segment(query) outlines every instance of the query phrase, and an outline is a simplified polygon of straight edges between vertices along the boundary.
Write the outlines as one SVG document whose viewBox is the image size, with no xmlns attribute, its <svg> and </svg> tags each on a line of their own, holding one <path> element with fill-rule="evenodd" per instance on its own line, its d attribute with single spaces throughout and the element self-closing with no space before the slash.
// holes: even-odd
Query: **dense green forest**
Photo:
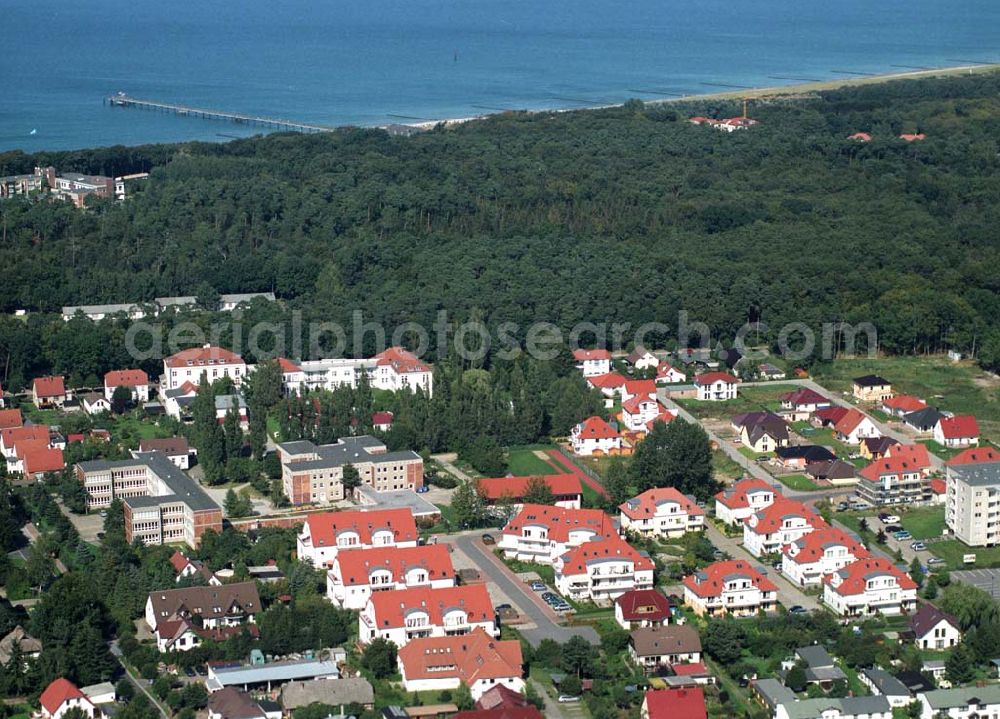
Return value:
<svg viewBox="0 0 1000 719">
<path fill-rule="evenodd" d="M 1000 367 L 1000 246 L 996 231 L 1000 212 L 1000 73 L 850 87 L 814 98 L 753 103 L 750 113 L 762 123 L 748 131 L 725 133 L 686 122 L 691 113 L 727 117 L 738 113 L 737 104 L 644 105 L 636 101 L 611 110 L 507 115 L 406 138 L 358 128 L 317 135 L 274 135 L 222 144 L 192 144 L 40 154 L 0 153 L 0 175 L 28 170 L 37 163 L 107 175 L 152 168 L 151 181 L 126 203 L 99 201 L 83 212 L 64 204 L 14 199 L 0 203 L 0 311 L 52 312 L 67 304 L 148 300 L 159 295 L 272 290 L 285 302 L 259 311 L 260 318 L 282 321 L 299 308 L 306 318 L 348 323 L 353 309 L 390 328 L 407 320 L 431 324 L 443 308 L 454 321 L 475 317 L 487 323 L 549 321 L 565 329 L 580 321 L 675 322 L 680 309 L 727 339 L 756 312 L 771 328 L 767 341 L 787 322 L 872 321 L 885 352 L 973 351 L 985 367 Z M 56 328 L 53 318 L 35 314 L 27 321 L 0 319 L 0 380 L 12 385 L 45 368 L 60 371 L 87 348 L 96 353 L 94 372 L 119 365 L 121 329 Z M 924 142 L 905 143 L 898 134 L 925 131 Z M 873 134 L 870 144 L 845 139 L 858 130 Z"/>
</svg>

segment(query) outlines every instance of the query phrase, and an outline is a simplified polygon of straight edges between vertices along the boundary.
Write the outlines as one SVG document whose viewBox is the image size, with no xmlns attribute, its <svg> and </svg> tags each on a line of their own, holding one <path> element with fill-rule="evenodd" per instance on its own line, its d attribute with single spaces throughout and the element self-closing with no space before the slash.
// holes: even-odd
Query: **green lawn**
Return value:
<svg viewBox="0 0 1000 719">
<path fill-rule="evenodd" d="M 557 473 L 553 467 L 535 455 L 536 451 L 542 450 L 555 449 L 552 445 L 533 445 L 532 446 L 511 448 L 509 452 L 508 463 L 509 471 L 516 476 L 531 476 Z"/>
<path fill-rule="evenodd" d="M 947 448 L 932 439 L 919 439 L 918 442 L 925 445 L 929 452 L 937 456 L 942 459 L 947 460 L 962 452 L 966 448 Z"/>
<path fill-rule="evenodd" d="M 728 419 L 735 415 L 753 411 L 766 410 L 776 411 L 780 406 L 780 397 L 797 388 L 793 385 L 779 384 L 765 386 L 741 388 L 736 399 L 722 402 L 708 402 L 691 399 L 681 399 L 676 401 L 697 418 Z"/>
<path fill-rule="evenodd" d="M 1000 567 L 1000 547 L 969 547 L 958 540 L 947 540 L 928 544 L 928 548 L 931 553 L 946 560 L 949 569 L 954 570 L 960 569 Z M 965 564 L 962 557 L 966 554 L 974 554 L 978 557 L 974 564 Z"/>
<path fill-rule="evenodd" d="M 911 509 L 900 515 L 901 519 L 901 525 L 917 540 L 941 537 L 945 529 L 944 505 L 935 507 Z"/>
<path fill-rule="evenodd" d="M 803 491 L 810 491 L 823 489 L 806 476 L 799 474 L 794 474 L 790 475 L 775 475 L 776 479 L 786 486 L 794 490 Z"/>
<path fill-rule="evenodd" d="M 973 362 L 965 361 L 954 363 L 943 356 L 893 357 L 874 359 L 839 360 L 818 368 L 815 379 L 824 386 L 838 392 L 851 392 L 852 378 L 867 374 L 877 374 L 889 380 L 897 394 L 911 394 L 922 398 L 929 403 L 957 414 L 973 414 L 977 416 L 982 434 L 990 438 L 1000 437 L 1000 380 L 977 367 Z"/>
<path fill-rule="evenodd" d="M 741 478 L 745 472 L 744 466 L 736 462 L 721 450 L 717 449 L 712 451 L 712 463 L 716 478 L 735 480 Z"/>
</svg>

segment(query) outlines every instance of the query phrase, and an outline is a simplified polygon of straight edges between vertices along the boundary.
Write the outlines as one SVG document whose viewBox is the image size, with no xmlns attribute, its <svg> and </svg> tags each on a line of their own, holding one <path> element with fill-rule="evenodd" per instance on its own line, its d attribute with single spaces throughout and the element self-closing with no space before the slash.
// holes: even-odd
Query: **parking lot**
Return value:
<svg viewBox="0 0 1000 719">
<path fill-rule="evenodd" d="M 61 501 L 56 502 L 60 509 L 77 531 L 85 542 L 98 543 L 98 533 L 103 531 L 104 519 L 98 511 L 83 515 L 75 514 L 67 510 L 63 505 Z"/>
<path fill-rule="evenodd" d="M 1000 600 L 1000 569 L 972 569 L 952 571 L 950 574 L 952 581 L 957 581 L 969 585 L 974 586 L 990 594 L 996 600 Z"/>
</svg>

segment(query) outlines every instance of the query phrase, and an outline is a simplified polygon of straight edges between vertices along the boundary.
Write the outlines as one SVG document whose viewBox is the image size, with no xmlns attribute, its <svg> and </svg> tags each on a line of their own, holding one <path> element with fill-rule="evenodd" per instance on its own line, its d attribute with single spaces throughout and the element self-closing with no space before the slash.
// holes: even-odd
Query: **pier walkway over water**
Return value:
<svg viewBox="0 0 1000 719">
<path fill-rule="evenodd" d="M 307 133 L 334 131 L 334 127 L 247 114 L 199 108 L 183 105 L 142 99 L 120 92 L 105 99 L 105 104 L 118 107 L 143 109 L 177 114 L 200 118 L 222 120 L 251 125 L 255 125 Z"/>
</svg>

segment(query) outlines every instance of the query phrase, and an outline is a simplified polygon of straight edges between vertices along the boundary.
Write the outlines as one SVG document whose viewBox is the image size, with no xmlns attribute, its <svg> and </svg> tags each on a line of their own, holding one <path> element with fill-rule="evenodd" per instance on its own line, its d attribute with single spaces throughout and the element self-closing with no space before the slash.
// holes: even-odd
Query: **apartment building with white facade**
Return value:
<svg viewBox="0 0 1000 719">
<path fill-rule="evenodd" d="M 441 588 L 420 587 L 388 592 L 376 592 L 369 599 L 359 616 L 359 638 L 362 643 L 369 643 L 376 638 L 384 638 L 401 647 L 418 638 L 464 635 L 478 628 L 495 638 L 499 638 L 499 626 L 491 599 L 484 583 L 471 585 Z"/>
<path fill-rule="evenodd" d="M 705 526 L 705 514 L 693 499 L 687 497 L 673 487 L 649 489 L 619 505 L 621 529 L 647 537 L 676 538 L 692 531 L 702 531 Z"/>
<path fill-rule="evenodd" d="M 735 616 L 752 616 L 760 611 L 769 612 L 777 606 L 777 587 L 758 569 L 745 560 L 726 560 L 709 565 L 684 578 L 684 602 L 700 616 L 730 615 Z"/>
<path fill-rule="evenodd" d="M 327 575 L 327 598 L 335 605 L 345 609 L 362 610 L 373 593 L 417 587 L 443 588 L 455 586 L 456 576 L 448 546 L 443 543 L 423 546 L 403 547 L 394 546 L 362 549 L 346 549 L 338 552 Z"/>
<path fill-rule="evenodd" d="M 1000 460 L 973 464 L 951 465 L 946 467 L 945 517 L 947 526 L 960 541 L 972 547 L 1000 545 Z"/>
<path fill-rule="evenodd" d="M 417 547 L 418 533 L 412 512 L 407 508 L 366 511 L 352 511 L 313 513 L 308 515 L 297 538 L 297 556 L 299 560 L 309 562 L 312 566 L 331 568 L 340 550 L 395 547 L 396 548 Z"/>
<path fill-rule="evenodd" d="M 163 359 L 163 373 L 160 380 L 162 391 L 177 389 L 187 382 L 198 386 L 203 373 L 210 384 L 224 377 L 230 378 L 236 386 L 240 386 L 248 372 L 248 367 L 242 357 L 226 349 L 205 344 L 203 347 L 187 349 Z"/>
<path fill-rule="evenodd" d="M 792 582 L 800 586 L 819 585 L 823 579 L 857 560 L 871 556 L 865 546 L 839 528 L 823 527 L 807 534 L 785 546 L 782 555 L 782 573 Z"/>
<path fill-rule="evenodd" d="M 837 614 L 847 617 L 863 617 L 876 614 L 895 615 L 912 611 L 916 608 L 917 585 L 907 574 L 883 557 L 869 557 L 850 564 L 824 579 L 823 604 Z"/>
<path fill-rule="evenodd" d="M 508 558 L 552 564 L 569 549 L 600 538 L 618 536 L 618 532 L 611 517 L 598 509 L 569 509 L 545 505 L 525 504 L 502 530 L 498 546 Z"/>
<path fill-rule="evenodd" d="M 715 495 L 715 514 L 718 519 L 728 525 L 736 527 L 741 526 L 745 519 L 771 505 L 776 499 L 783 496 L 769 483 L 756 477 L 738 481 Z"/>
<path fill-rule="evenodd" d="M 782 548 L 819 528 L 827 526 L 825 521 L 817 514 L 800 502 L 788 499 L 782 496 L 767 507 L 751 515 L 744 523 L 743 547 L 755 557 L 781 552 Z"/>
<path fill-rule="evenodd" d="M 608 604 L 626 592 L 637 589 L 651 589 L 653 585 L 654 564 L 648 554 L 638 551 L 618 536 L 614 535 L 589 541 L 570 549 L 554 561 L 555 583 L 560 593 L 576 601 L 592 601 L 599 604 Z"/>
</svg>

